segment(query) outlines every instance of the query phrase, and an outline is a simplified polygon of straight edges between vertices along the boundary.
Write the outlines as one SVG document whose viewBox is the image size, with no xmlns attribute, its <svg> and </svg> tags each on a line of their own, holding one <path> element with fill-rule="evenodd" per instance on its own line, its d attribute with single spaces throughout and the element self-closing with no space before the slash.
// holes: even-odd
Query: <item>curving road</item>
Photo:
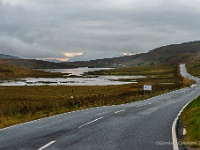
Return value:
<svg viewBox="0 0 200 150">
<path fill-rule="evenodd" d="M 199 95 L 200 91 L 200 79 L 192 77 L 187 73 L 184 65 L 181 65 L 181 73 L 184 77 L 188 77 L 196 80 L 198 83 L 190 87 L 178 90 L 142 101 L 122 105 L 101 107 L 98 108 L 82 110 L 64 114 L 46 118 L 14 126 L 0 130 L 0 150 L 41 150 L 45 149 L 48 150 L 146 150 L 144 149 L 153 150 L 159 150 L 172 149 L 172 135 L 171 130 L 173 122 L 178 113 L 185 104 Z"/>
</svg>

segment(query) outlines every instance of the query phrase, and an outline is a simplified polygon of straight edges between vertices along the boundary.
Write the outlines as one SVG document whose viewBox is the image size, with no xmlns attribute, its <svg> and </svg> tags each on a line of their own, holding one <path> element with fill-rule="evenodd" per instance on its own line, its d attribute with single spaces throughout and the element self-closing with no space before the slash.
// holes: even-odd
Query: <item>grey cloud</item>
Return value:
<svg viewBox="0 0 200 150">
<path fill-rule="evenodd" d="M 0 53 L 15 55 L 27 58 L 47 57 L 51 57 L 53 55 L 56 57 L 60 57 L 64 54 L 60 54 L 54 51 L 50 51 L 45 45 L 40 45 L 39 41 L 47 36 L 48 36 L 47 32 L 42 25 L 37 19 L 33 12 L 27 10 L 21 6 L 19 5 L 11 5 L 8 3 L 2 3 L 0 0 L 0 16 L 1 20 L 0 25 Z"/>
<path fill-rule="evenodd" d="M 52 52 L 48 50 L 40 45 L 34 44 L 30 44 L 18 39 L 19 38 L 4 37 L 0 37 L 0 52 L 4 54 L 8 54 L 12 55 L 19 56 L 26 58 L 30 58 L 45 57 L 50 57 L 52 56 Z M 56 57 L 56 54 L 55 55 Z"/>
<path fill-rule="evenodd" d="M 13 2 L 12 0 L 3 0 L 10 3 L 13 5 L 3 4 L 0 0 L 0 16 L 4 21 L 0 23 L 0 38 L 5 37 L 12 42 L 11 45 L 16 43 L 16 46 L 7 46 L 11 54 L 12 53 L 17 53 L 25 57 L 63 57 L 64 52 L 86 52 L 99 54 L 99 52 L 103 53 L 112 52 L 107 55 L 119 55 L 124 52 L 128 52 L 135 53 L 144 52 L 163 45 L 199 39 L 200 31 L 199 32 L 200 21 L 198 21 L 200 14 L 199 8 L 200 4 L 197 0 L 186 1 L 180 0 L 153 0 L 149 1 L 145 0 L 92 0 L 77 0 L 73 1 L 69 0 L 32 0 L 28 1 L 22 0 L 17 0 Z M 12 39 L 17 39 L 23 50 L 17 51 L 17 43 Z M 6 49 L 6 45 L 4 41 L 4 49 Z"/>
</svg>

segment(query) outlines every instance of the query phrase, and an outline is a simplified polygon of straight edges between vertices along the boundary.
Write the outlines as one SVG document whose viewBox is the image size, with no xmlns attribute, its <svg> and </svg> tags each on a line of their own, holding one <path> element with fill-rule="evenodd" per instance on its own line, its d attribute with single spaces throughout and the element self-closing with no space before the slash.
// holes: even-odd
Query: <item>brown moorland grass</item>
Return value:
<svg viewBox="0 0 200 150">
<path fill-rule="evenodd" d="M 8 64 L 0 64 L 0 78 L 1 80 L 14 79 L 20 78 L 33 77 L 61 77 L 64 75 L 60 73 L 53 73 L 41 71 L 33 70 L 29 68 L 16 66 Z"/>
<path fill-rule="evenodd" d="M 200 59 L 199 61 L 187 64 L 186 63 L 187 71 L 194 76 L 199 77 L 200 79 Z"/>
<path fill-rule="evenodd" d="M 102 70 L 93 72 L 89 72 L 88 74 L 93 75 L 163 75 L 161 76 L 166 75 L 170 75 L 168 74 L 172 75 L 171 73 L 174 71 L 180 71 L 178 70 L 177 69 L 178 65 L 157 65 L 153 66 L 136 66 L 120 68 L 116 69 L 106 70 Z"/>
<path fill-rule="evenodd" d="M 12 125 L 24 122 L 33 120 L 44 117 L 62 113 L 74 110 L 99 106 L 108 105 L 119 104 L 131 102 L 144 99 L 186 86 L 190 85 L 192 81 L 189 81 L 181 77 L 179 71 L 179 66 L 172 66 L 166 67 L 160 66 L 159 72 L 156 68 L 157 74 L 150 70 L 150 68 L 145 70 L 146 72 L 150 71 L 152 74 L 156 75 L 157 80 L 151 77 L 148 77 L 148 81 L 142 78 L 138 84 L 133 84 L 113 86 L 33 86 L 11 87 L 0 87 L 0 128 L 6 127 Z M 153 84 L 153 92 L 151 93 L 144 94 L 143 89 L 144 84 Z M 167 82 L 172 82 L 175 84 L 159 84 L 160 81 Z M 163 69 L 163 74 L 161 70 L 161 69 Z M 142 74 L 142 71 L 139 73 Z M 156 81 L 159 80 L 159 82 Z"/>
</svg>

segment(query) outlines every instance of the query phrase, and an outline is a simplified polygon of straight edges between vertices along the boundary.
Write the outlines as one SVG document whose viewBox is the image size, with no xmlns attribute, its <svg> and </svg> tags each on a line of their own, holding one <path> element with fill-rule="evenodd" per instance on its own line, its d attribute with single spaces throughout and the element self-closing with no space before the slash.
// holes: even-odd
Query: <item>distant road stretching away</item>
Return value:
<svg viewBox="0 0 200 150">
<path fill-rule="evenodd" d="M 175 118 L 183 106 L 200 94 L 200 80 L 191 76 L 187 73 L 184 65 L 181 65 L 181 73 L 184 77 L 188 77 L 196 80 L 197 84 L 187 88 L 185 88 L 172 92 L 142 101 L 119 105 L 102 107 L 77 111 L 38 120 L 14 126 L 0 130 L 0 149 L 3 150 L 78 150 L 163 150 L 167 149 L 172 150 L 172 124 Z"/>
</svg>

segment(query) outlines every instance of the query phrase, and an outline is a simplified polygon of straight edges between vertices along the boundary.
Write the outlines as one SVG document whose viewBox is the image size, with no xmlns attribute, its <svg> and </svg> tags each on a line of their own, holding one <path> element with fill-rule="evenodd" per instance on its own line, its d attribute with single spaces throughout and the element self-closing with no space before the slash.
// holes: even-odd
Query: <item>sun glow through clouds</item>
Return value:
<svg viewBox="0 0 200 150">
<path fill-rule="evenodd" d="M 76 57 L 74 56 L 79 56 L 83 54 L 83 52 L 78 52 L 80 53 L 65 53 L 64 55 L 69 58 Z"/>
</svg>

